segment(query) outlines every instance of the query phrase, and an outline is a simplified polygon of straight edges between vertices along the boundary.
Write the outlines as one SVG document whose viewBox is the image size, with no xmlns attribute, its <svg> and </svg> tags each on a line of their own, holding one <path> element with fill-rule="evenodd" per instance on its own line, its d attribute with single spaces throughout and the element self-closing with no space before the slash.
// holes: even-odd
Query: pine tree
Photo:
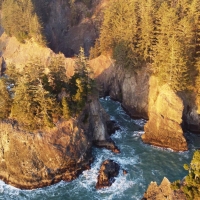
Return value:
<svg viewBox="0 0 200 200">
<path fill-rule="evenodd" d="M 141 51 L 143 58 L 148 62 L 152 62 L 153 53 L 153 49 L 156 42 L 155 33 L 154 35 L 155 26 L 155 22 L 154 16 L 156 15 L 156 11 L 155 4 L 152 0 L 148 0 L 146 1 L 141 1 L 139 2 L 139 6 L 140 22 L 139 24 L 140 28 L 140 38 L 139 51 Z"/>
<path fill-rule="evenodd" d="M 33 104 L 33 97 L 29 87 L 29 85 L 26 77 L 21 77 L 15 88 L 15 92 L 12 106 L 11 111 L 11 118 L 12 118 L 18 121 L 19 125 L 24 127 L 28 129 L 32 129 L 32 130 L 36 128 L 35 125 L 34 121 L 35 115 L 35 107 Z"/>
<path fill-rule="evenodd" d="M 159 22 L 160 23 L 159 32 L 157 36 L 157 43 L 154 49 L 154 58 L 152 66 L 153 66 L 154 72 L 159 78 L 161 85 L 163 82 L 168 83 L 174 91 L 186 90 L 189 83 L 189 72 L 188 57 L 187 50 L 183 41 L 183 35 L 189 36 L 189 34 L 183 34 L 183 30 L 178 28 L 183 21 L 180 21 L 175 8 L 171 8 L 168 4 L 164 2 L 158 10 Z"/>
<path fill-rule="evenodd" d="M 75 72 L 73 76 L 69 79 L 67 93 L 68 91 L 69 96 L 67 100 L 69 106 L 71 110 L 71 113 L 78 114 L 83 108 L 88 100 L 88 98 L 92 91 L 94 87 L 94 82 L 92 78 L 92 71 L 90 66 L 88 62 L 88 58 L 85 56 L 83 48 L 80 48 L 80 52 L 76 59 L 76 63 Z"/>
<path fill-rule="evenodd" d="M 183 188 L 184 193 L 187 195 L 188 199 L 192 200 L 194 199 L 198 199 L 200 195 L 200 190 L 199 192 L 200 184 L 200 151 L 195 151 L 197 152 L 194 152 L 193 158 L 190 164 L 190 166 L 184 165 L 184 168 L 187 170 L 189 170 L 189 174 L 186 176 L 185 181 Z"/>
<path fill-rule="evenodd" d="M 64 96 L 62 99 L 62 114 L 65 119 L 69 119 L 71 114 L 70 113 L 70 109 L 66 98 Z"/>
<path fill-rule="evenodd" d="M 28 39 L 32 38 L 37 42 L 42 45 L 46 45 L 45 37 L 43 35 L 42 25 L 41 22 L 37 16 L 35 12 L 33 4 L 31 0 L 25 0 L 27 1 L 19 0 L 4 0 L 2 4 L 2 24 L 6 33 L 10 36 L 15 36 L 19 41 L 23 43 Z"/>
<path fill-rule="evenodd" d="M 10 113 L 12 100 L 8 91 L 6 81 L 4 78 L 0 78 L 0 119 L 4 119 L 8 117 Z"/>
<path fill-rule="evenodd" d="M 59 114 L 59 110 L 58 105 L 56 102 L 56 100 L 49 92 L 44 89 L 42 84 L 40 80 L 37 85 L 32 86 L 31 90 L 33 91 L 33 100 L 32 104 L 35 108 L 35 122 L 39 128 L 48 127 L 53 127 L 53 117 L 52 119 L 53 114 Z"/>
<path fill-rule="evenodd" d="M 49 64 L 48 65 L 48 70 L 49 70 L 48 74 L 44 75 L 43 80 L 44 88 L 49 91 L 49 92 L 54 94 L 57 95 L 62 91 L 62 88 L 66 88 L 66 85 L 68 81 L 68 79 L 66 75 L 66 69 L 63 55 L 61 54 L 54 57 L 52 57 Z"/>
<path fill-rule="evenodd" d="M 137 23 L 136 16 L 134 11 L 135 7 L 134 7 L 136 2 L 131 0 L 117 0 L 110 4 L 106 10 L 105 9 L 104 20 L 101 28 L 100 37 L 100 48 L 101 52 L 107 52 L 113 48 L 117 43 L 121 42 L 121 41 L 126 43 L 126 41 L 128 45 L 132 45 L 133 39 L 136 34 L 137 30 Z"/>
</svg>

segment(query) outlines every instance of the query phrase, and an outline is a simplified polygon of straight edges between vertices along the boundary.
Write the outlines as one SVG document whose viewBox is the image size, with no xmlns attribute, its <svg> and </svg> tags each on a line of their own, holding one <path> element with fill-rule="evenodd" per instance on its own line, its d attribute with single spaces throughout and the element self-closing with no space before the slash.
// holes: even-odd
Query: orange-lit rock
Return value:
<svg viewBox="0 0 200 200">
<path fill-rule="evenodd" d="M 158 186 L 156 182 L 151 182 L 148 187 L 147 191 L 146 191 L 142 200 L 166 200 L 164 199 L 173 200 L 186 200 L 186 196 L 184 194 L 181 190 L 176 190 L 175 192 L 172 188 L 171 190 L 171 184 L 168 179 L 164 177 L 160 185 Z"/>
<path fill-rule="evenodd" d="M 23 131 L 18 129 L 17 127 L 13 128 L 11 124 L 5 122 L 0 124 L 0 160 L 1 158 L 0 167 L 0 178 L 7 183 L 20 188 L 31 189 L 50 185 L 62 180 L 70 181 L 76 178 L 81 171 L 88 168 L 92 160 L 91 149 L 91 143 L 84 132 L 74 120 L 70 120 L 68 121 L 60 122 L 56 127 L 48 131 L 40 131 L 33 133 Z"/>
<path fill-rule="evenodd" d="M 168 148 L 170 148 L 176 151 L 184 151 L 188 149 L 186 140 L 183 134 L 183 131 L 181 125 L 182 121 L 183 107 L 183 103 L 181 99 L 177 96 L 167 84 L 160 86 L 159 87 L 157 79 L 153 75 L 150 80 L 149 103 L 148 114 L 149 112 L 149 120 L 145 126 L 145 134 L 142 135 L 143 142 L 157 146 Z"/>
</svg>

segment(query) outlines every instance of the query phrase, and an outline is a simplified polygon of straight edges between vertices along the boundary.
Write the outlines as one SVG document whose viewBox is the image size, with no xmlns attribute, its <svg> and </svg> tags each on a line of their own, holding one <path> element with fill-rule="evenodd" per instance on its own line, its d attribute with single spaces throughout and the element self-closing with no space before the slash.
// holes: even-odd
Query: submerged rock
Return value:
<svg viewBox="0 0 200 200">
<path fill-rule="evenodd" d="M 98 180 L 96 185 L 96 189 L 100 189 L 106 187 L 111 186 L 114 181 L 115 181 L 114 177 L 118 176 L 120 167 L 119 166 L 117 163 L 112 160 L 107 160 L 103 162 L 101 166 L 99 171 Z"/>
</svg>

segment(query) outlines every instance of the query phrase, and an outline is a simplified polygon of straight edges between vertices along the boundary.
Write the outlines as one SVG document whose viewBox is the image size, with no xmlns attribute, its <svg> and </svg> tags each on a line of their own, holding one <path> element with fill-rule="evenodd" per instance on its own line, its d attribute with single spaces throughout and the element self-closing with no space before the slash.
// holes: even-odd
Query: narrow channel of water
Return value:
<svg viewBox="0 0 200 200">
<path fill-rule="evenodd" d="M 0 182 L 0 199 L 4 200 L 8 200 L 12 199 L 17 200 L 91 200 L 137 200 L 141 199 L 148 185 L 152 181 L 156 181 L 160 183 L 165 175 L 171 182 L 182 178 L 188 173 L 183 168 L 183 164 L 190 162 L 194 150 L 200 142 L 200 137 L 191 136 L 191 140 L 190 151 L 177 153 L 169 150 L 165 150 L 161 148 L 156 148 L 149 145 L 143 144 L 137 131 L 142 131 L 145 123 L 145 120 L 134 120 L 129 117 L 120 106 L 120 103 L 112 101 L 108 96 L 106 99 L 100 99 L 101 103 L 107 112 L 110 114 L 111 118 L 117 122 L 122 129 L 118 131 L 112 137 L 122 152 L 119 154 L 115 154 L 105 149 L 100 149 L 94 148 L 93 151 L 95 159 L 90 170 L 85 171 L 75 180 L 69 183 L 62 181 L 60 183 L 44 188 L 29 191 L 25 190 L 20 190 Z M 103 161 L 109 158 L 119 163 L 122 168 L 127 170 L 129 174 L 123 175 L 122 170 L 114 183 L 110 188 L 100 190 L 96 190 L 95 187 L 100 166 Z"/>
</svg>

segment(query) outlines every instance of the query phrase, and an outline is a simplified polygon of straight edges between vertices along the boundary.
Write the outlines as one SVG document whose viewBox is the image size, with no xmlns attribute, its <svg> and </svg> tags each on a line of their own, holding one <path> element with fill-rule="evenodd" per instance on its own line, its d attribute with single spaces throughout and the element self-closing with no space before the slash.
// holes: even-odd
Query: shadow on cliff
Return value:
<svg viewBox="0 0 200 200">
<path fill-rule="evenodd" d="M 52 49 L 56 53 L 62 52 L 66 57 L 72 57 L 78 54 L 80 47 L 83 47 L 87 56 L 89 56 L 89 49 L 93 46 L 95 41 L 99 34 L 98 28 L 97 27 L 100 19 L 98 17 L 99 14 L 93 18 L 92 17 L 95 12 L 98 2 L 91 5 L 93 6 L 89 6 L 82 2 L 77 2 L 73 3 L 73 6 L 67 1 L 58 0 L 56 1 L 51 0 L 47 2 L 46 0 L 32 0 L 36 13 L 41 20 L 41 24 L 43 25 L 43 33 L 46 39 L 48 47 Z"/>
<path fill-rule="evenodd" d="M 102 55 L 90 61 L 90 65 L 92 66 L 96 79 L 100 97 L 110 96 L 113 100 L 121 102 L 121 104 L 125 111 L 133 118 L 139 118 L 148 119 L 148 104 L 149 82 L 150 72 L 146 66 L 141 67 L 140 69 L 134 70 L 129 69 L 115 64 L 114 60 L 108 57 Z"/>
<path fill-rule="evenodd" d="M 178 92 L 177 94 L 183 101 L 184 107 L 182 119 L 183 119 L 182 127 L 184 131 L 189 131 L 193 133 L 200 134 L 200 115 L 198 112 L 198 106 L 200 105 L 197 105 L 197 94 L 193 91 L 184 91 L 182 92 Z"/>
</svg>

